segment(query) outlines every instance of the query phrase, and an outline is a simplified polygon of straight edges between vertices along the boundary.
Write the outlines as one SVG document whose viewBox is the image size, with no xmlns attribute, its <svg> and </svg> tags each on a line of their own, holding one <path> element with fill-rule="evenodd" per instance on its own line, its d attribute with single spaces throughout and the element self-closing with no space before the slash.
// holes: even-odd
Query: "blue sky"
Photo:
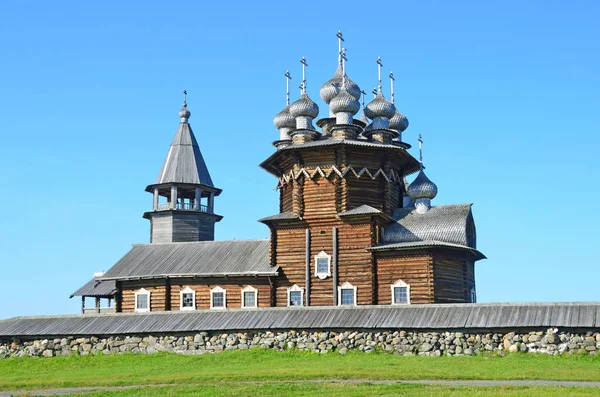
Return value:
<svg viewBox="0 0 600 397">
<path fill-rule="evenodd" d="M 187 89 L 192 125 L 215 184 L 225 191 L 215 202 L 216 211 L 226 217 L 217 226 L 216 239 L 267 238 L 269 230 L 255 220 L 278 212 L 276 180 L 257 166 L 275 150 L 270 143 L 278 137 L 271 118 L 285 105 L 285 70 L 292 72 L 294 88 L 300 81 L 300 57 L 307 57 L 308 94 L 321 106 L 321 117 L 328 112 L 317 91 L 336 69 L 336 30 L 342 29 L 348 54 L 348 75 L 368 92 L 376 85 L 376 57 L 382 57 L 385 75 L 393 70 L 396 80 L 396 105 L 411 121 L 403 139 L 415 146 L 418 133 L 425 138 L 424 157 L 429 177 L 438 185 L 439 193 L 433 204 L 473 202 L 480 250 L 490 258 L 476 265 L 479 302 L 600 300 L 598 285 L 599 164 L 600 54 L 598 18 L 600 7 L 596 1 L 561 2 L 557 1 L 462 1 L 298 2 L 115 2 L 19 2 L 0 3 L 0 191 L 3 202 L 0 232 L 0 317 L 78 312 L 80 300 L 67 297 L 97 271 L 106 270 L 135 243 L 149 242 L 149 225 L 141 213 L 151 208 L 152 197 L 143 189 L 155 179 L 177 127 L 183 89 Z"/>
</svg>

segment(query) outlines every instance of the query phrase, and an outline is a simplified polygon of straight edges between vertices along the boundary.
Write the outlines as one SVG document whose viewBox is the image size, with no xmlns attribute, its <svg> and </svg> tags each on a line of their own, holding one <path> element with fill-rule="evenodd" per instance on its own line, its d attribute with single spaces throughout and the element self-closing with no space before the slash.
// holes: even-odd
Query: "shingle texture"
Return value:
<svg viewBox="0 0 600 397">
<path fill-rule="evenodd" d="M 383 212 L 375 208 L 368 205 L 362 205 L 360 206 L 344 212 L 339 213 L 338 216 L 342 217 L 347 216 L 373 215 L 376 215 L 384 213 Z"/>
<path fill-rule="evenodd" d="M 181 243 L 134 245 L 131 250 L 103 275 L 101 279 L 123 279 L 148 278 L 166 276 L 181 276 L 185 277 L 194 276 L 243 275 L 276 275 L 276 269 L 270 265 L 269 254 L 269 240 L 234 240 L 232 241 L 212 241 Z"/>
<path fill-rule="evenodd" d="M 449 243 L 442 242 L 433 240 L 424 240 L 426 241 L 421 241 L 401 243 L 384 244 L 368 248 L 368 250 L 373 251 L 398 250 L 408 250 L 418 248 L 443 247 L 448 248 L 452 248 L 457 249 L 466 250 L 472 253 L 477 259 L 477 260 L 486 258 L 482 253 L 472 248 L 461 245 Z"/>
<path fill-rule="evenodd" d="M 80 288 L 71 295 L 71 297 L 76 296 L 103 297 L 110 297 L 118 291 L 115 284 L 116 284 L 114 280 L 110 280 L 102 281 L 97 278 L 93 278 Z"/>
<path fill-rule="evenodd" d="M 452 205 L 434 206 L 424 213 L 417 213 L 414 207 L 406 208 L 401 208 L 394 210 L 393 217 L 395 221 L 384 228 L 383 244 L 402 243 L 424 241 L 434 241 L 459 245 L 475 249 L 475 230 L 472 224 L 471 203 L 461 205 Z M 473 237 L 468 235 L 468 229 L 472 228 Z"/>
<path fill-rule="evenodd" d="M 174 183 L 178 183 L 201 184 L 213 187 L 213 183 L 206 165 L 191 127 L 187 122 L 181 122 L 179 126 L 161 170 L 155 184 Z"/>
<path fill-rule="evenodd" d="M 301 218 L 292 212 L 287 211 L 281 213 L 270 216 L 261 219 L 260 218 L 258 222 L 264 222 L 262 223 L 282 220 L 297 220 Z"/>
<path fill-rule="evenodd" d="M 21 317 L 0 321 L 0 337 L 83 335 L 151 334 L 181 332 L 260 330 L 363 329 L 458 329 L 463 330 L 500 329 L 542 329 L 551 327 L 592 329 L 600 327 L 600 302 L 586 303 L 551 303 L 453 304 L 441 304 L 390 306 L 328 307 L 292 308 L 231 309 L 223 311 L 170 312 L 34 317 Z"/>
</svg>

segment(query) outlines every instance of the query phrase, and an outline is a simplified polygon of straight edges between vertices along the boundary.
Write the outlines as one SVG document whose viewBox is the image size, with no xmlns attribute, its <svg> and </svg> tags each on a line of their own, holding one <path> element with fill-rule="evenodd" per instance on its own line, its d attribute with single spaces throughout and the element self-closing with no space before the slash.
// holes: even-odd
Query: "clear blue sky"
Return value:
<svg viewBox="0 0 600 397">
<path fill-rule="evenodd" d="M 349 76 L 368 92 L 376 83 L 375 58 L 382 56 L 385 75 L 392 69 L 397 79 L 397 107 L 411 120 L 404 139 L 414 145 L 420 132 L 426 140 L 424 154 L 429 176 L 440 188 L 434 204 L 473 202 L 480 250 L 490 258 L 478 263 L 476 272 L 479 302 L 600 300 L 598 262 L 600 110 L 600 4 L 595 1 L 393 1 L 341 3 L 337 2 L 163 2 L 45 2 L 17 1 L 0 3 L 0 157 L 2 210 L 0 234 L 0 317 L 78 312 L 80 301 L 67 297 L 97 271 L 106 270 L 135 243 L 149 242 L 149 224 L 141 214 L 151 208 L 152 198 L 143 188 L 155 180 L 177 127 L 183 89 L 187 89 L 192 124 L 213 179 L 224 192 L 216 201 L 216 211 L 226 217 L 217 226 L 216 239 L 267 238 L 269 230 L 255 220 L 278 212 L 276 180 L 257 166 L 275 150 L 270 143 L 278 137 L 271 118 L 284 106 L 284 70 L 289 69 L 299 84 L 301 56 L 308 59 L 308 94 L 321 105 L 321 117 L 328 111 L 318 97 L 318 88 L 333 74 L 336 64 L 336 31 L 341 28 L 347 41 Z"/>
</svg>

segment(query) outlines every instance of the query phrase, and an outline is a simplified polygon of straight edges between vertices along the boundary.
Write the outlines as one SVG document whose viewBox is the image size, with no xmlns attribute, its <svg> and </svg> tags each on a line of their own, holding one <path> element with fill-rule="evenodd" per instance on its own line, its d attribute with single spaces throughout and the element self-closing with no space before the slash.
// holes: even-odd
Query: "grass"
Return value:
<svg viewBox="0 0 600 397">
<path fill-rule="evenodd" d="M 429 396 L 449 396 L 453 397 L 466 396 L 506 397 L 527 396 L 561 397 L 570 396 L 598 396 L 598 389 L 577 387 L 456 387 L 429 385 L 397 384 L 386 385 L 366 383 L 355 384 L 323 383 L 292 383 L 251 385 L 235 384 L 214 384 L 198 386 L 156 387 L 137 388 L 128 390 L 85 394 L 85 396 L 102 397 L 126 396 L 130 397 L 137 396 L 151 397 L 192 396 L 238 397 L 245 396 L 275 397 L 284 396 L 338 396 L 359 397 L 372 395 L 377 396 L 397 396 L 408 395 L 412 397 Z"/>
<path fill-rule="evenodd" d="M 554 356 L 527 354 L 516 354 L 505 357 L 406 357 L 380 353 L 318 354 L 294 351 L 278 352 L 269 350 L 253 349 L 248 351 L 235 351 L 197 356 L 185 356 L 167 353 L 150 355 L 71 356 L 50 358 L 13 358 L 0 360 L 0 390 L 35 389 L 74 387 L 140 385 L 177 385 L 168 389 L 183 393 L 185 385 L 205 385 L 200 389 L 213 388 L 215 395 L 235 395 L 226 390 L 240 389 L 237 395 L 282 395 L 281 387 L 290 387 L 290 395 L 302 395 L 314 393 L 310 388 L 332 388 L 320 389 L 318 393 L 348 395 L 364 393 L 364 388 L 372 388 L 377 392 L 395 394 L 404 387 L 416 387 L 417 392 L 427 393 L 431 386 L 411 385 L 388 385 L 312 383 L 295 383 L 290 381 L 328 379 L 390 380 L 417 379 L 564 380 L 600 381 L 600 356 Z M 152 386 L 141 393 L 134 390 L 120 391 L 121 395 L 173 395 Z M 262 393 L 250 394 L 245 391 L 262 389 Z M 217 393 L 223 385 L 230 385 L 221 394 Z M 255 381 L 261 382 L 249 385 L 240 381 Z M 445 387 L 449 396 L 454 395 L 451 388 Z M 113 395 L 108 391 L 97 395 Z M 545 393 L 553 388 L 544 387 Z M 462 388 L 454 388 L 461 393 Z"/>
</svg>

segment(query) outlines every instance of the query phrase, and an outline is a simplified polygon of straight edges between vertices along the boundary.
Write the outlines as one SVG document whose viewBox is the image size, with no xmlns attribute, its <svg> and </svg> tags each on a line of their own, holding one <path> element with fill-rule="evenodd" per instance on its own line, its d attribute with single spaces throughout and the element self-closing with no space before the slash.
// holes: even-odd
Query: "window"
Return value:
<svg viewBox="0 0 600 397">
<path fill-rule="evenodd" d="M 143 288 L 135 292 L 135 311 L 138 312 L 149 312 L 150 310 L 150 292 Z"/>
<path fill-rule="evenodd" d="M 195 291 L 189 287 L 186 287 L 180 291 L 180 310 L 195 310 L 196 308 L 195 297 Z"/>
<path fill-rule="evenodd" d="M 331 276 L 330 266 L 331 262 L 331 256 L 327 254 L 322 250 L 318 255 L 315 256 L 315 276 L 321 278 L 319 279 L 324 279 Z"/>
<path fill-rule="evenodd" d="M 410 304 L 410 285 L 399 279 L 396 283 L 391 286 L 392 304 Z"/>
<path fill-rule="evenodd" d="M 226 290 L 218 286 L 210 290 L 211 295 L 210 308 L 213 309 L 225 309 L 226 307 Z"/>
<path fill-rule="evenodd" d="M 256 308 L 257 306 L 257 298 L 258 290 L 252 287 L 252 286 L 248 286 L 243 289 L 242 290 L 242 307 L 245 308 Z"/>
<path fill-rule="evenodd" d="M 287 290 L 288 292 L 288 306 L 303 306 L 303 301 L 304 289 L 295 284 Z"/>
<path fill-rule="evenodd" d="M 357 305 L 356 297 L 357 293 L 357 287 L 352 285 L 348 281 L 341 286 L 338 287 L 338 305 Z"/>
<path fill-rule="evenodd" d="M 475 287 L 472 287 L 470 293 L 471 291 L 471 303 L 476 303 L 477 299 L 476 298 L 476 291 Z"/>
</svg>

